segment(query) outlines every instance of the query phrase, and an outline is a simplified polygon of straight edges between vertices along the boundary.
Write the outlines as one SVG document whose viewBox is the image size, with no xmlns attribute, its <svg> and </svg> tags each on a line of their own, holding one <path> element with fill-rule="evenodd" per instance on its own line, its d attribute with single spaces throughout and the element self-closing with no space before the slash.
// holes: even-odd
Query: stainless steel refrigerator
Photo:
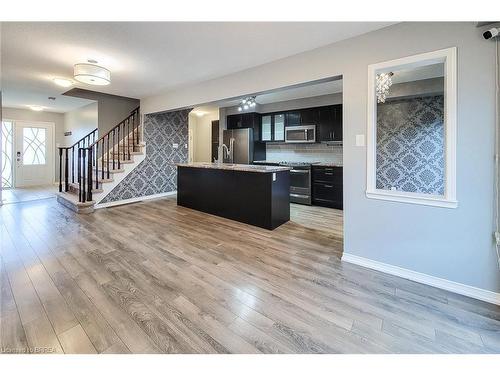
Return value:
<svg viewBox="0 0 500 375">
<path fill-rule="evenodd" d="M 227 148 L 224 152 L 224 156 L 223 163 L 250 164 L 253 162 L 253 148 L 254 144 L 253 139 L 253 129 L 249 128 L 242 128 L 244 129 L 223 130 L 223 143 Z"/>
</svg>

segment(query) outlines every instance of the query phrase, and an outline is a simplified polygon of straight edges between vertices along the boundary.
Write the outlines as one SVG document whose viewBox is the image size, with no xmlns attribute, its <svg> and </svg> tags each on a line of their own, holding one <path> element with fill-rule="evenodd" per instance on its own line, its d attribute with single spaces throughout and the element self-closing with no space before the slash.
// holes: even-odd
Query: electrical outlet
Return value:
<svg viewBox="0 0 500 375">
<path fill-rule="evenodd" d="M 497 247 L 498 246 L 500 246 L 500 232 L 494 232 L 494 235 Z"/>
<path fill-rule="evenodd" d="M 178 143 L 173 143 L 173 147 L 174 149 L 178 149 L 179 145 Z"/>
</svg>

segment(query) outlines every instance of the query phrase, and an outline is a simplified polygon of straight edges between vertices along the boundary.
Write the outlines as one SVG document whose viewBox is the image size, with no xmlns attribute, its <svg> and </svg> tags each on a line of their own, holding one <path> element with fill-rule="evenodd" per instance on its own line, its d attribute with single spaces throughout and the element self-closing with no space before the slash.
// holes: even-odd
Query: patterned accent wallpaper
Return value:
<svg viewBox="0 0 500 375">
<path fill-rule="evenodd" d="M 185 146 L 188 142 L 188 115 L 191 109 L 156 114 L 146 115 L 144 119 L 144 141 L 146 145 L 146 155 L 144 160 L 111 191 L 100 203 L 105 203 L 175 191 L 177 187 L 177 174 L 176 163 L 188 162 L 188 150 Z M 174 143 L 180 146 L 176 149 L 172 147 Z"/>
<path fill-rule="evenodd" d="M 444 109 L 444 99 L 442 95 L 434 96 L 395 100 L 377 105 L 377 137 L 376 188 L 389 190 L 393 187 L 400 191 L 440 195 L 444 195 L 445 183 Z"/>
</svg>

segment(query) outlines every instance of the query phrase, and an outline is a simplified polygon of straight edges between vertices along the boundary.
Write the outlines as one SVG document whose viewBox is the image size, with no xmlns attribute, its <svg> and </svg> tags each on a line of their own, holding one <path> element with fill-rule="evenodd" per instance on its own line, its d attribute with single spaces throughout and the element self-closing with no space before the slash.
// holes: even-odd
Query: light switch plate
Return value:
<svg viewBox="0 0 500 375">
<path fill-rule="evenodd" d="M 179 145 L 178 143 L 173 143 L 173 148 L 176 149 L 180 146 Z"/>
<path fill-rule="evenodd" d="M 364 147 L 365 145 L 365 136 L 362 134 L 358 135 L 356 135 L 356 146 L 359 147 Z"/>
</svg>

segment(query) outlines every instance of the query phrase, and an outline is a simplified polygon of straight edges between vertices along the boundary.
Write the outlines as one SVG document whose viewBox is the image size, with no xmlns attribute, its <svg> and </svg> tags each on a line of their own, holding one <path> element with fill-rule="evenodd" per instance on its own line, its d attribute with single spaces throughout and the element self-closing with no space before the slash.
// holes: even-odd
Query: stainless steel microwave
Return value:
<svg viewBox="0 0 500 375">
<path fill-rule="evenodd" d="M 291 126 L 285 127 L 285 143 L 315 143 L 316 139 L 316 125 L 306 125 L 302 126 Z"/>
</svg>

